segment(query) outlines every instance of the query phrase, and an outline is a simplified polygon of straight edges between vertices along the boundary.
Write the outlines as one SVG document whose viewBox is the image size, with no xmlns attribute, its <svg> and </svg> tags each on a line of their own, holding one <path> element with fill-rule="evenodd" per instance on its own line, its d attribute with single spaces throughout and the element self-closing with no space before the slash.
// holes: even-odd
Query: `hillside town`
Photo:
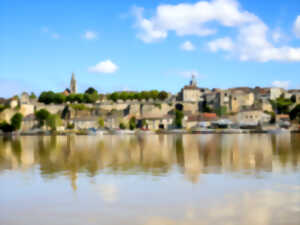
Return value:
<svg viewBox="0 0 300 225">
<path fill-rule="evenodd" d="M 123 132 L 133 133 L 137 128 L 139 131 L 166 132 L 218 132 L 251 131 L 261 132 L 281 129 L 292 130 L 298 130 L 300 118 L 300 90 L 286 90 L 282 88 L 274 87 L 265 88 L 259 87 L 252 88 L 248 87 L 237 87 L 224 90 L 203 88 L 198 86 L 195 76 L 193 74 L 191 81 L 176 94 L 156 90 L 137 92 L 124 91 L 107 94 L 100 94 L 92 86 L 83 93 L 77 93 L 77 81 L 73 72 L 71 79 L 70 87 L 57 94 L 51 91 L 41 93 L 39 97 L 32 93 L 25 93 L 8 99 L 0 98 L 0 133 L 15 132 L 26 134 L 41 132 L 62 132 L 75 131 L 80 133 L 91 132 Z"/>
</svg>

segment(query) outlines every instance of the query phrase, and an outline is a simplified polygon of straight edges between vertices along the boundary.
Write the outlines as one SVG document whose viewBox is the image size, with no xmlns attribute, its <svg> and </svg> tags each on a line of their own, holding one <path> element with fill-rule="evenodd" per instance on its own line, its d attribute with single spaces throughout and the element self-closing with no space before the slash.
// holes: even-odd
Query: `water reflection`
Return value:
<svg viewBox="0 0 300 225">
<path fill-rule="evenodd" d="M 166 135 L 134 136 L 74 137 L 23 137 L 12 139 L 0 137 L 0 224 L 11 225 L 33 224 L 56 225 L 64 224 L 93 225 L 99 224 L 112 225 L 122 224 L 127 225 L 218 225 L 231 224 L 254 225 L 300 224 L 300 134 L 269 135 L 265 134 L 242 135 Z"/>
<path fill-rule="evenodd" d="M 263 134 L 255 135 L 244 135 L 155 135 L 139 137 L 133 136 L 106 136 L 98 138 L 94 137 L 76 137 L 72 136 L 66 137 L 22 137 L 14 139 L 0 138 L 0 172 L 9 169 L 14 170 L 18 169 L 25 170 L 35 166 L 39 166 L 39 171 L 44 178 L 51 179 L 63 174 L 68 177 L 74 190 L 77 188 L 76 181 L 78 174 L 83 173 L 91 177 L 100 173 L 119 174 L 148 174 L 152 176 L 164 176 L 174 169 L 182 172 L 188 181 L 196 183 L 201 179 L 201 174 L 235 173 L 252 174 L 256 175 L 260 172 L 276 172 L 299 169 L 300 155 L 300 139 L 298 134 L 270 135 Z"/>
</svg>

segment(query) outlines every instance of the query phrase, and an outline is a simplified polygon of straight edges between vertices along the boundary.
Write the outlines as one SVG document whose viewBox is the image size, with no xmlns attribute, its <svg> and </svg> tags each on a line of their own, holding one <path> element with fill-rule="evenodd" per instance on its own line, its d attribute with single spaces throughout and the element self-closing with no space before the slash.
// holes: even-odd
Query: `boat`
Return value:
<svg viewBox="0 0 300 225">
<path fill-rule="evenodd" d="M 93 128 L 89 128 L 87 131 L 87 135 L 100 136 L 102 136 L 104 134 L 104 130 L 101 130 Z"/>
<path fill-rule="evenodd" d="M 124 129 L 126 130 L 118 129 L 117 130 L 113 130 L 112 133 L 118 135 L 131 135 L 135 133 L 135 131 L 134 130 L 130 130 Z"/>
</svg>

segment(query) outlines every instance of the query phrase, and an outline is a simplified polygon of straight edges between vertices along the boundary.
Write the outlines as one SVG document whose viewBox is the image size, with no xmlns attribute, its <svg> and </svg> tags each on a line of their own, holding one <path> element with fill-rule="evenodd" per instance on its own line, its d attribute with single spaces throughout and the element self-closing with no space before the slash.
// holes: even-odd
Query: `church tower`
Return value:
<svg viewBox="0 0 300 225">
<path fill-rule="evenodd" d="M 192 78 L 190 82 L 190 86 L 197 87 L 197 82 L 196 77 L 193 73 Z"/>
<path fill-rule="evenodd" d="M 70 89 L 71 93 L 76 93 L 77 92 L 77 88 L 76 83 L 75 75 L 73 72 L 72 75 L 70 86 Z"/>
</svg>

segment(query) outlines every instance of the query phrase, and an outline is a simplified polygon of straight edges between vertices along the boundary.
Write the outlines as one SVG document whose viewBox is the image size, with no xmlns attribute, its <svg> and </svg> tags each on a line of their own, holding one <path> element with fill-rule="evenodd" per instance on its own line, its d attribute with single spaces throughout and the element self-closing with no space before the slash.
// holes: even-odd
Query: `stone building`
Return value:
<svg viewBox="0 0 300 225">
<path fill-rule="evenodd" d="M 184 86 L 181 90 L 179 94 L 179 100 L 183 101 L 187 101 L 196 102 L 200 101 L 203 93 L 202 93 L 200 88 L 198 87 L 197 86 L 197 82 L 195 76 L 193 75 L 189 85 Z"/>
<path fill-rule="evenodd" d="M 238 112 L 237 117 L 236 116 L 237 121 L 241 124 L 257 124 L 261 123 L 262 124 L 267 123 L 270 121 L 271 117 L 270 115 L 265 113 L 261 110 L 253 109 L 255 110 L 245 110 Z"/>
<path fill-rule="evenodd" d="M 230 98 L 230 111 L 236 113 L 234 112 L 238 112 L 242 109 L 245 108 L 249 108 L 254 105 L 255 97 L 254 98 L 254 93 L 246 91 L 239 90 L 231 93 Z"/>
</svg>

